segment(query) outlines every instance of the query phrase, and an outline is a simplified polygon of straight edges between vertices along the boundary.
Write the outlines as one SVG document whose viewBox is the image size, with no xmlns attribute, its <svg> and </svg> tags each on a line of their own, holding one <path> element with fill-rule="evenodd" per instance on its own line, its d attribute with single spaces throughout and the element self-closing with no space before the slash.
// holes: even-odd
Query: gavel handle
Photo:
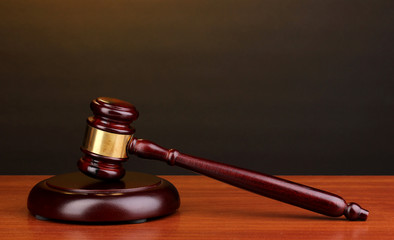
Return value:
<svg viewBox="0 0 394 240">
<path fill-rule="evenodd" d="M 293 182 L 273 176 L 252 171 L 225 164 L 183 154 L 173 149 L 168 150 L 148 140 L 138 139 L 133 138 L 128 145 L 128 152 L 143 158 L 160 160 L 165 161 L 171 165 L 176 165 L 210 177 L 243 189 L 283 202 L 316 212 L 327 216 L 338 217 L 344 215 L 349 220 L 360 220 L 365 221 L 370 213 L 355 203 L 351 203 L 347 204 L 343 198 L 337 195 L 321 190 Z"/>
</svg>

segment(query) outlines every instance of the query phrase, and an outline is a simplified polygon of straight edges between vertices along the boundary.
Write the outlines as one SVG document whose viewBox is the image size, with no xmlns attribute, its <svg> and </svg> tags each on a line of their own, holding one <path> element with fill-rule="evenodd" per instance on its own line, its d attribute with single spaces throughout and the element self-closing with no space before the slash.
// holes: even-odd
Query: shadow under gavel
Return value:
<svg viewBox="0 0 394 240">
<path fill-rule="evenodd" d="M 103 97 L 92 100 L 91 107 L 94 115 L 87 120 L 88 125 L 83 145 L 81 149 L 84 155 L 78 162 L 79 169 L 88 176 L 104 180 L 114 180 L 121 179 L 125 173 L 121 163 L 128 159 L 127 153 L 133 154 L 142 158 L 153 159 L 164 161 L 171 165 L 179 166 L 246 190 L 280 201 L 332 217 L 338 217 L 344 215 L 349 220 L 366 220 L 369 212 L 355 203 L 347 203 L 342 197 L 328 192 L 269 175 L 260 173 L 213 161 L 180 153 L 179 151 L 172 149 L 168 150 L 147 140 L 133 138 L 134 129 L 130 125 L 138 116 L 138 112 L 132 104 L 118 99 Z"/>
</svg>

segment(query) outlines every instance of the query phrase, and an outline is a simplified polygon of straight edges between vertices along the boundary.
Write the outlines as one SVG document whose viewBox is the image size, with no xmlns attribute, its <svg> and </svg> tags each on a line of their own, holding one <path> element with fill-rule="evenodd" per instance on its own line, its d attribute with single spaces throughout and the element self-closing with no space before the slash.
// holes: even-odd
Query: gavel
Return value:
<svg viewBox="0 0 394 240">
<path fill-rule="evenodd" d="M 277 177 L 205 159 L 184 154 L 174 149 L 166 149 L 148 140 L 138 139 L 133 136 L 135 129 L 129 125 L 138 118 L 139 113 L 133 105 L 121 100 L 105 97 L 99 97 L 91 102 L 90 106 L 95 116 L 88 117 L 86 132 L 82 147 L 83 157 L 78 160 L 78 168 L 85 174 L 91 177 L 107 181 L 117 181 L 125 175 L 125 171 L 122 165 L 128 158 L 128 153 L 142 158 L 160 160 L 207 176 L 245 190 L 286 203 L 332 217 L 338 217 L 344 215 L 349 220 L 358 220 L 365 221 L 370 213 L 353 202 L 347 204 L 343 198 L 332 193 L 300 184 Z"/>
</svg>

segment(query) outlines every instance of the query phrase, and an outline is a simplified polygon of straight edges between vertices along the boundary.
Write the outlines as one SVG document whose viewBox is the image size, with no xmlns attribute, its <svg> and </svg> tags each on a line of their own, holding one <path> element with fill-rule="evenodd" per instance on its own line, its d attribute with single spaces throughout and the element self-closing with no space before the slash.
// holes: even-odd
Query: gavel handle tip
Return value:
<svg viewBox="0 0 394 240">
<path fill-rule="evenodd" d="M 368 217 L 369 213 L 369 211 L 362 208 L 356 203 L 352 203 L 354 202 L 351 203 L 350 202 L 345 210 L 344 214 L 347 219 L 353 221 L 366 221 Z"/>
</svg>

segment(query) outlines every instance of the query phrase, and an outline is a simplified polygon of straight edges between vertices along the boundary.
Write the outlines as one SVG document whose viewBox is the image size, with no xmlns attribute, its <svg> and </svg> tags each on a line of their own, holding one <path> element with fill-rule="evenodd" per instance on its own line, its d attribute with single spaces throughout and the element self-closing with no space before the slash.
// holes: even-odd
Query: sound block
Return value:
<svg viewBox="0 0 394 240">
<path fill-rule="evenodd" d="M 136 172 L 127 172 L 123 179 L 109 182 L 91 178 L 79 172 L 58 175 L 42 181 L 33 187 L 29 195 L 27 205 L 30 212 L 35 216 L 40 219 L 44 218 L 56 220 L 79 222 L 122 222 L 127 221 L 138 222 L 142 222 L 148 219 L 168 215 L 175 212 L 180 207 L 180 201 L 178 192 L 174 186 L 168 181 L 153 175 Z"/>
</svg>

